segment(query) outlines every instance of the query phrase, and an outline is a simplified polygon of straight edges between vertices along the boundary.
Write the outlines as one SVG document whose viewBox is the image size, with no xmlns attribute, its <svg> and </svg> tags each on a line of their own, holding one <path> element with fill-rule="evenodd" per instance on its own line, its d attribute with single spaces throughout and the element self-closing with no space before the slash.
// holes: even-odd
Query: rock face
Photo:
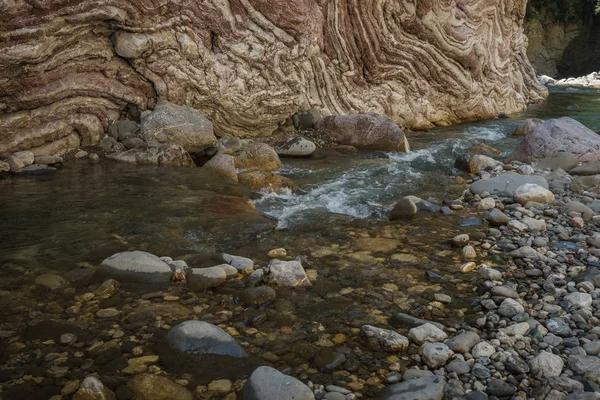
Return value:
<svg viewBox="0 0 600 400">
<path fill-rule="evenodd" d="M 580 161 L 586 163 L 600 161 L 600 135 L 589 129 L 574 119 L 568 117 L 564 117 L 559 119 L 551 119 L 541 124 L 524 138 L 517 149 L 508 156 L 507 161 L 519 161 L 529 163 L 536 162 L 551 154 L 559 152 L 567 152 L 571 153 Z"/>
<path fill-rule="evenodd" d="M 196 110 L 190 107 L 181 106 L 165 101 L 160 101 L 153 111 L 142 119 L 140 128 L 142 137 L 147 141 L 168 142 L 173 142 L 179 144 L 188 152 L 199 152 L 216 144 L 216 138 L 213 133 L 213 125 L 209 120 Z"/>
<path fill-rule="evenodd" d="M 363 149 L 406 152 L 410 151 L 410 146 L 401 128 L 391 120 L 384 115 L 370 114 L 355 114 L 353 115 L 338 115 L 325 117 L 316 124 L 316 133 L 324 139 L 332 141 L 341 145 L 348 145 Z"/>
<path fill-rule="evenodd" d="M 51 155 L 70 147 L 98 143 L 111 122 L 124 113 L 134 115 L 154 107 L 160 99 L 192 107 L 203 113 L 213 124 L 218 136 L 269 135 L 285 120 L 300 111 L 318 108 L 326 115 L 371 112 L 384 114 L 403 126 L 420 128 L 491 117 L 524 109 L 526 101 L 546 91 L 539 87 L 526 55 L 526 39 L 522 32 L 526 0 L 474 0 L 465 6 L 440 0 L 421 2 L 397 0 L 381 3 L 352 0 L 344 5 L 332 0 L 204 2 L 183 3 L 169 0 L 160 4 L 138 0 L 82 2 L 73 0 L 47 3 L 28 0 L 4 2 L 0 19 L 0 80 L 5 81 L 0 99 L 0 153 L 35 148 L 70 137 L 70 142 L 45 151 Z"/>
</svg>

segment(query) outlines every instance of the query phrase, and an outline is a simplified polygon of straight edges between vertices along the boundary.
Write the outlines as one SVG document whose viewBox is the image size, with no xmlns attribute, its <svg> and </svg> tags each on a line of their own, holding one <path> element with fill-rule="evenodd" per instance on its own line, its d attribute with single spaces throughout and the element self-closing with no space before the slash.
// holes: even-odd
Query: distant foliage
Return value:
<svg viewBox="0 0 600 400">
<path fill-rule="evenodd" d="M 539 13 L 543 11 L 554 17 L 557 22 L 568 22 L 575 19 L 576 20 L 591 14 L 600 14 L 600 0 L 528 0 L 528 15 L 531 19 L 537 17 Z"/>
</svg>

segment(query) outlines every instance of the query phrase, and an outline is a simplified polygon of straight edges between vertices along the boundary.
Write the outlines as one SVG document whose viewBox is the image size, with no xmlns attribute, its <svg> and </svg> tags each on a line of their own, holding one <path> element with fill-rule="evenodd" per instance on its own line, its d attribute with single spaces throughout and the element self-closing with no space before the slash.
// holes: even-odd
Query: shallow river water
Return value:
<svg viewBox="0 0 600 400">
<path fill-rule="evenodd" d="M 567 88 L 553 91 L 548 100 L 512 117 L 409 134 L 412 151 L 406 154 L 369 152 L 343 155 L 325 151 L 310 160 L 287 159 L 281 172 L 300 186 L 299 193 L 259 194 L 199 169 L 136 167 L 104 161 L 96 163 L 84 161 L 67 163 L 56 174 L 34 177 L 6 177 L 0 180 L 0 328 L 6 351 L 0 353 L 0 362 L 11 372 L 0 376 L 16 379 L 48 367 L 47 357 L 33 356 L 34 350 L 49 353 L 42 343 L 68 328 L 48 324 L 48 320 L 77 326 L 88 344 L 117 337 L 115 330 L 124 332 L 125 337 L 143 337 L 147 346 L 144 354 L 156 352 L 166 328 L 182 319 L 197 318 L 226 325 L 253 358 L 250 364 L 263 363 L 282 369 L 290 368 L 294 376 L 323 383 L 366 381 L 365 387 L 356 389 L 368 395 L 381 386 L 376 370 L 410 362 L 363 350 L 357 332 L 362 324 L 386 325 L 394 312 L 404 312 L 456 326 L 479 310 L 471 308 L 471 299 L 477 296 L 477 275 L 460 273 L 460 254 L 446 242 L 459 232 L 485 236 L 484 225 L 461 227 L 461 221 L 473 214 L 465 209 L 447 216 L 425 213 L 408 222 L 389 223 L 385 216 L 401 196 L 414 195 L 436 202 L 457 198 L 466 187 L 453 183 L 453 160 L 481 142 L 505 152 L 514 149 L 519 139 L 508 136 L 523 119 L 572 116 L 594 130 L 600 130 L 600 91 Z M 216 266 L 218 253 L 225 252 L 252 258 L 258 266 L 268 264 L 268 250 L 286 247 L 290 259 L 301 255 L 314 285 L 309 289 L 278 291 L 277 300 L 267 307 L 242 307 L 237 296 L 244 287 L 243 281 L 232 281 L 210 293 L 190 293 L 184 284 L 173 284 L 168 292 L 150 298 L 143 293 L 123 292 L 76 315 L 68 312 L 75 296 L 95 289 L 98 284 L 88 280 L 95 266 L 116 251 L 141 250 L 186 261 L 191 267 Z M 234 380 L 245 374 L 229 366 L 215 366 L 199 371 L 171 369 L 175 374 L 199 385 L 219 376 Z M 57 273 L 69 281 L 69 289 L 52 293 L 33 285 L 39 274 Z M 178 297 L 168 313 L 137 317 L 139 309 L 169 301 L 165 295 Z M 92 316 L 97 308 L 116 307 L 123 318 L 100 320 Z M 122 367 L 101 365 L 92 361 L 84 373 L 114 374 Z M 450 294 L 455 300 L 447 307 L 433 301 L 434 292 Z M 28 328 L 44 322 L 44 332 L 31 333 Z M 80 367 L 69 364 L 73 375 Z"/>
</svg>

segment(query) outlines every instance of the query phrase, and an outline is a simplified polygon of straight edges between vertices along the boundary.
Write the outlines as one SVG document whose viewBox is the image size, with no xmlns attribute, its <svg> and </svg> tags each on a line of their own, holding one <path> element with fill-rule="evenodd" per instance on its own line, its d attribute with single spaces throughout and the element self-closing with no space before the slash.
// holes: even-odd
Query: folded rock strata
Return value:
<svg viewBox="0 0 600 400">
<path fill-rule="evenodd" d="M 298 111 L 317 109 L 325 114 L 383 113 L 402 126 L 421 128 L 485 118 L 524 109 L 526 101 L 544 94 L 526 57 L 523 24 L 526 0 L 465 0 L 449 1 L 373 0 L 245 0 L 186 2 L 175 0 L 61 0 L 0 1 L 0 152 L 30 149 L 37 155 L 61 154 L 73 148 L 98 143 L 111 121 L 125 114 L 131 118 L 165 100 L 199 109 L 214 125 L 216 136 L 240 136 L 269 135 Z"/>
</svg>

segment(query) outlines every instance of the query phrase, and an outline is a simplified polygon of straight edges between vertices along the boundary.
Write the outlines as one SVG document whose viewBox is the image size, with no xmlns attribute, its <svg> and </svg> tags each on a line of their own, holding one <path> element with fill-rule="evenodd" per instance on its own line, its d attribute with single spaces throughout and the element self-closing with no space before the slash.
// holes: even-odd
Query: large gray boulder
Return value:
<svg viewBox="0 0 600 400">
<path fill-rule="evenodd" d="M 516 190 L 523 185 L 528 184 L 536 184 L 541 186 L 545 189 L 548 189 L 548 182 L 543 177 L 535 175 L 521 175 L 514 172 L 507 172 L 490 179 L 482 179 L 472 183 L 469 189 L 475 194 L 481 194 L 485 192 L 495 195 L 509 197 L 514 197 Z"/>
<path fill-rule="evenodd" d="M 568 117 L 564 117 L 559 119 L 553 119 L 546 121 L 538 126 L 523 139 L 518 148 L 508 156 L 507 161 L 519 161 L 529 163 L 536 162 L 553 153 L 560 152 L 570 152 L 576 157 L 578 161 L 586 163 L 600 161 L 600 135 L 589 129 L 574 119 Z"/>
<path fill-rule="evenodd" d="M 444 393 L 445 380 L 444 377 L 436 375 L 431 375 L 388 386 L 379 397 L 380 400 L 442 400 Z"/>
<path fill-rule="evenodd" d="M 395 123 L 384 115 L 374 114 L 353 114 L 351 115 L 339 115 L 327 116 L 321 119 L 316 125 L 316 132 L 322 139 L 332 141 L 339 144 L 346 145 L 350 145 L 360 149 L 407 152 L 411 150 L 408 141 L 401 128 Z"/>
<path fill-rule="evenodd" d="M 190 155 L 183 147 L 178 144 L 174 143 L 147 142 L 127 151 L 109 155 L 106 157 L 117 161 L 131 164 L 142 165 L 152 165 L 182 167 L 196 167 Z"/>
<path fill-rule="evenodd" d="M 575 168 L 568 172 L 572 175 L 584 175 L 582 176 L 596 175 L 600 174 L 600 162 L 595 162 L 593 163 L 585 164 Z"/>
<path fill-rule="evenodd" d="M 285 375 L 273 368 L 266 366 L 260 366 L 250 376 L 243 389 L 243 400 L 314 400 L 315 398 L 311 389 L 303 383 L 293 377 Z"/>
<path fill-rule="evenodd" d="M 180 106 L 166 101 L 162 101 L 155 107 L 154 111 L 142 118 L 140 129 L 142 137 L 147 141 L 172 142 L 179 144 L 188 152 L 199 152 L 205 149 L 216 145 L 217 140 L 213 132 L 213 125 L 206 117 L 194 108 L 185 106 Z"/>
<path fill-rule="evenodd" d="M 560 168 L 565 171 L 569 171 L 574 168 L 578 165 L 578 161 L 576 157 L 572 153 L 566 152 L 557 152 L 548 155 L 536 164 L 536 168 L 540 170 L 548 169 L 553 170 Z"/>
<path fill-rule="evenodd" d="M 165 286 L 169 285 L 173 273 L 170 266 L 155 255 L 141 251 L 129 251 L 127 252 L 117 253 L 107 258 L 100 264 L 94 275 L 100 280 L 111 278 L 124 283 L 145 285 L 146 284 Z"/>
<path fill-rule="evenodd" d="M 220 328 L 209 323 L 201 321 L 191 320 L 182 323 L 170 329 L 166 336 L 167 343 L 172 350 L 192 355 L 206 355 L 210 354 L 240 358 L 244 358 L 248 355 L 230 335 Z"/>
</svg>

